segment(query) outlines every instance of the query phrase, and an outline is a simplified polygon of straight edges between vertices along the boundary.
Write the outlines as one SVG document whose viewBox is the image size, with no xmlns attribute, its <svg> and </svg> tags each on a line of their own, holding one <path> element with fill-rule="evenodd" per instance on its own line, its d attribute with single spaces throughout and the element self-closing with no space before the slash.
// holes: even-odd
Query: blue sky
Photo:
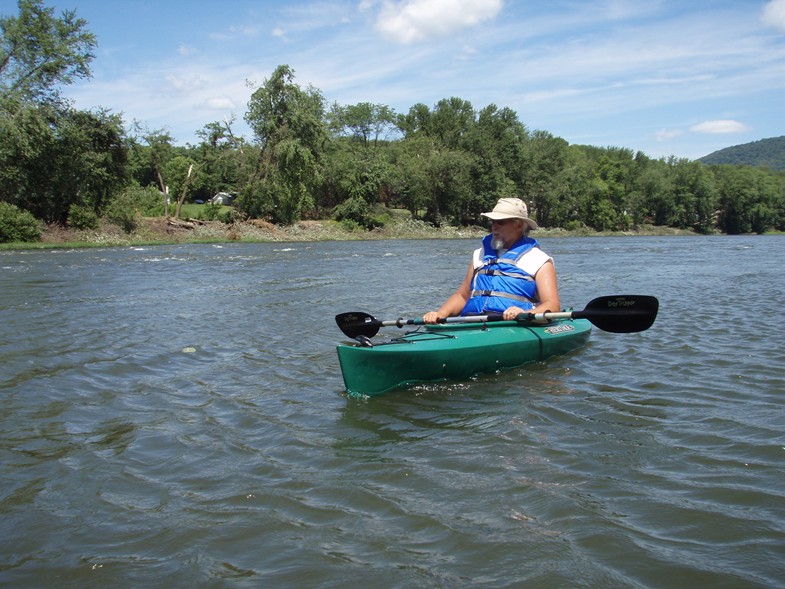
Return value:
<svg viewBox="0 0 785 589">
<path fill-rule="evenodd" d="M 241 0 L 44 0 L 57 11 L 75 9 L 98 39 L 92 79 L 67 87 L 66 94 L 79 109 L 106 108 L 151 129 L 166 128 L 179 144 L 199 142 L 195 132 L 206 124 L 236 115 L 235 131 L 252 139 L 243 120 L 252 84 L 261 85 L 281 63 L 290 65 L 300 86 L 320 89 L 328 104 L 379 103 L 405 114 L 417 102 L 432 106 L 441 99 L 454 96 L 471 102 L 476 109 L 492 104 L 513 109 L 529 130 L 545 130 L 572 143 L 631 148 L 653 157 L 675 156 L 695 159 L 728 146 L 785 134 L 785 0 Z M 0 15 L 16 15 L 16 0 L 0 0 Z"/>
</svg>

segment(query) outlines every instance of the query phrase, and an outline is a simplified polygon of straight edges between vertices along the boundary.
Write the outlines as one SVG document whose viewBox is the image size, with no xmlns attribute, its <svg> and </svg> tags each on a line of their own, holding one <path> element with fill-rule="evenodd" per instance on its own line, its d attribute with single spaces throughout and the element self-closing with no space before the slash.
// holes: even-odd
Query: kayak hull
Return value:
<svg viewBox="0 0 785 589">
<path fill-rule="evenodd" d="M 590 336 L 591 323 L 584 319 L 564 319 L 541 325 L 523 324 L 513 321 L 473 324 L 430 325 L 386 342 L 368 347 L 358 344 L 336 346 L 346 391 L 351 395 L 373 396 L 418 383 L 430 383 L 451 380 L 466 380 L 478 374 L 493 373 L 568 352 L 584 345 Z"/>
</svg>

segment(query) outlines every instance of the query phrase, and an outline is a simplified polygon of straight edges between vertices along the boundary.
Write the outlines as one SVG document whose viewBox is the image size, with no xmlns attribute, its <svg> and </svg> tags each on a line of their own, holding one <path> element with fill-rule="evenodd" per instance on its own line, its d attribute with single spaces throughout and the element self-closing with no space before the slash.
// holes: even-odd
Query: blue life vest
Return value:
<svg viewBox="0 0 785 589">
<path fill-rule="evenodd" d="M 534 308 L 537 300 L 535 278 L 517 266 L 517 262 L 532 249 L 540 246 L 534 238 L 523 237 L 501 256 L 491 247 L 492 235 L 488 234 L 482 241 L 483 249 L 483 260 L 481 265 L 475 269 L 471 293 L 461 315 L 492 313 L 502 313 L 507 307 L 516 306 L 526 310 Z"/>
</svg>

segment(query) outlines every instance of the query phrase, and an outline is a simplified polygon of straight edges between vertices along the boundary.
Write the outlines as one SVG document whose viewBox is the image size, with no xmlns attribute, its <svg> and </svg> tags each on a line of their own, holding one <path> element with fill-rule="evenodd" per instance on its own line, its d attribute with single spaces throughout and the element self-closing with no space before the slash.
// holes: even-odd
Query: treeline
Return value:
<svg viewBox="0 0 785 589">
<path fill-rule="evenodd" d="M 248 140 L 233 133 L 233 120 L 212 122 L 198 132 L 198 145 L 177 146 L 167 130 L 150 130 L 136 124 L 129 133 L 120 117 L 104 110 L 78 111 L 63 100 L 56 89 L 78 77 L 87 77 L 95 40 L 72 11 L 58 18 L 38 0 L 19 0 L 20 17 L 0 19 L 0 206 L 0 240 L 21 236 L 8 227 L 29 225 L 31 219 L 80 227 L 95 225 L 101 217 L 132 231 L 142 214 L 178 215 L 181 203 L 207 199 L 218 192 L 237 192 L 234 217 L 261 218 L 277 224 L 292 224 L 302 219 L 331 217 L 353 226 L 368 228 L 384 224 L 386 208 L 402 208 L 435 225 L 483 224 L 480 213 L 491 208 L 499 197 L 517 195 L 528 202 L 533 216 L 543 227 L 607 231 L 632 229 L 646 223 L 702 232 L 746 233 L 785 229 L 785 174 L 742 166 L 710 166 L 680 158 L 654 159 L 628 149 L 574 145 L 543 131 L 529 131 L 512 109 L 490 105 L 477 109 L 465 99 L 447 97 L 431 107 L 417 103 L 404 115 L 382 104 L 329 105 L 317 88 L 299 86 L 290 67 L 282 64 L 252 94 L 244 118 L 254 135 Z"/>
</svg>

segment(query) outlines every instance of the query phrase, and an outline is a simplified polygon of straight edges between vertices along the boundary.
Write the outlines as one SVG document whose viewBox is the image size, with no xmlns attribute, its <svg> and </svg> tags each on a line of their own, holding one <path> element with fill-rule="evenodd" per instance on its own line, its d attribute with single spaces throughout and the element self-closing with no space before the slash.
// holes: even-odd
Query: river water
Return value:
<svg viewBox="0 0 785 589">
<path fill-rule="evenodd" d="M 350 398 L 344 393 L 334 346 L 345 339 L 332 320 L 337 312 L 362 309 L 381 319 L 416 316 L 439 305 L 463 277 L 475 241 L 461 240 L 195 245 L 65 251 L 0 252 L 0 585 L 18 587 L 604 587 L 720 588 L 785 587 L 785 335 L 778 321 L 785 304 L 785 236 L 542 238 L 543 248 L 556 258 L 562 303 L 580 309 L 597 295 L 650 294 L 660 298 L 660 315 L 650 330 L 635 334 L 610 334 L 594 329 L 588 346 L 567 356 L 466 382 L 424 386 L 371 399 Z"/>
</svg>

